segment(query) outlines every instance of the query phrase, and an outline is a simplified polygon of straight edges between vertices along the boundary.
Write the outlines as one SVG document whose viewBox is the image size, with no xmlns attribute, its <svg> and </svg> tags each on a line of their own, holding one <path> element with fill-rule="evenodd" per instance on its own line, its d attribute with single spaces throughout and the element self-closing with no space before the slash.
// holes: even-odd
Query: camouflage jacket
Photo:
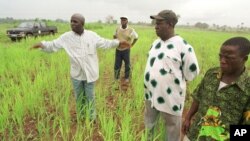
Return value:
<svg viewBox="0 0 250 141">
<path fill-rule="evenodd" d="M 219 90 L 218 89 L 220 83 L 221 75 L 220 69 L 218 68 L 213 68 L 207 71 L 202 81 L 196 89 L 193 94 L 193 98 L 199 102 L 199 107 L 197 112 L 191 125 L 188 135 L 187 135 L 191 141 L 196 141 L 196 140 L 200 141 L 221 140 L 219 141 L 229 140 L 229 129 L 230 125 L 237 124 L 250 124 L 250 78 L 247 69 L 243 73 L 236 81 L 224 87 Z"/>
</svg>

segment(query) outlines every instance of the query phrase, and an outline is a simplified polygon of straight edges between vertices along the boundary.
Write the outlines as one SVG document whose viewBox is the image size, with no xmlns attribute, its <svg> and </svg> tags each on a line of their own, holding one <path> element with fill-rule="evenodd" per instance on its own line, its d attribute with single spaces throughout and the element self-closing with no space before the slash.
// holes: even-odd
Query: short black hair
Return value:
<svg viewBox="0 0 250 141">
<path fill-rule="evenodd" d="M 238 46 L 239 48 L 240 53 L 242 56 L 246 56 L 249 55 L 250 51 L 250 42 L 247 38 L 243 37 L 233 37 L 225 41 L 222 45 L 223 46 L 231 45 L 234 46 Z"/>
</svg>

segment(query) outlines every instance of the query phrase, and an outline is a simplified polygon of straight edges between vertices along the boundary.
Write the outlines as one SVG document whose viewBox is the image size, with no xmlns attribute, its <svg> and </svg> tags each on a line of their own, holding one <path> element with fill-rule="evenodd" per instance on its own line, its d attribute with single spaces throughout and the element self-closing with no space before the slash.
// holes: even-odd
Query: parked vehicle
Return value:
<svg viewBox="0 0 250 141">
<path fill-rule="evenodd" d="M 53 36 L 56 32 L 57 34 L 57 27 L 55 26 L 47 26 L 46 23 L 39 21 L 32 21 L 28 22 L 22 22 L 17 28 L 9 29 L 7 30 L 7 34 L 9 38 L 13 41 L 19 40 L 23 38 L 31 37 L 32 36 L 36 37 L 42 35 L 47 35 L 52 34 Z"/>
</svg>

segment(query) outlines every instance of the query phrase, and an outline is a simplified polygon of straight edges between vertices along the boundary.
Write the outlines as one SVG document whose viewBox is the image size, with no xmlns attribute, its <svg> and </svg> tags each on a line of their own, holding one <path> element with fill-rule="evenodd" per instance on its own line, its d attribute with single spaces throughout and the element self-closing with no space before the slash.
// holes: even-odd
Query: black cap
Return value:
<svg viewBox="0 0 250 141">
<path fill-rule="evenodd" d="M 178 22 L 178 18 L 175 13 L 171 10 L 164 10 L 162 11 L 156 15 L 153 15 L 149 17 L 152 19 L 161 20 L 165 20 L 170 22 L 174 24 L 174 25 Z"/>
</svg>

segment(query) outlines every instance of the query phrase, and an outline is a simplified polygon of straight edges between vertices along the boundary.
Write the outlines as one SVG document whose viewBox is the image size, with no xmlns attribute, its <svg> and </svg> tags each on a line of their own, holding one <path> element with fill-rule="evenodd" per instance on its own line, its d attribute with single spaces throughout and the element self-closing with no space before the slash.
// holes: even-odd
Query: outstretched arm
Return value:
<svg viewBox="0 0 250 141">
<path fill-rule="evenodd" d="M 43 48 L 44 47 L 42 43 L 40 42 L 38 43 L 33 45 L 30 49 L 34 49 Z"/>
<path fill-rule="evenodd" d="M 38 48 L 42 49 L 42 51 L 50 53 L 55 52 L 62 48 L 63 48 L 63 41 L 60 40 L 60 39 L 56 39 L 52 41 L 43 41 L 39 43 L 33 45 L 30 49 L 38 49 Z"/>
</svg>

